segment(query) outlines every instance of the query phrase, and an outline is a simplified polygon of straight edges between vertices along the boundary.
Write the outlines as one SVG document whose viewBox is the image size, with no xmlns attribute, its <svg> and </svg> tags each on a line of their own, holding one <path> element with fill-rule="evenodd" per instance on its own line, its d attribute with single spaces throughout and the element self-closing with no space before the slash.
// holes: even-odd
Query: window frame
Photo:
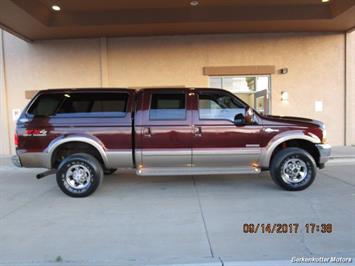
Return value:
<svg viewBox="0 0 355 266">
<path fill-rule="evenodd" d="M 158 92 L 154 92 L 150 93 L 149 101 L 148 118 L 149 121 L 185 121 L 187 120 L 188 106 L 188 102 L 187 93 L 184 91 L 161 91 L 156 91 Z M 178 118 L 180 119 L 174 118 L 175 119 L 170 118 L 152 119 L 150 113 L 152 109 L 151 107 L 152 105 L 153 95 L 163 94 L 167 95 L 178 94 L 184 95 L 185 105 L 184 111 L 185 110 L 184 114 L 184 118 Z"/>
</svg>

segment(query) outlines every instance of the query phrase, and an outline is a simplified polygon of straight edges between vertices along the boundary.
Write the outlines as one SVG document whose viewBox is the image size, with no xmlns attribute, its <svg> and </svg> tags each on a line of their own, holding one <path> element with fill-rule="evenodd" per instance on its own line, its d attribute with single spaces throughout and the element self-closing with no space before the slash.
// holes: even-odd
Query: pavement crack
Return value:
<svg viewBox="0 0 355 266">
<path fill-rule="evenodd" d="M 16 208 L 12 210 L 4 215 L 0 217 L 0 221 L 4 219 L 21 209 L 25 207 L 31 203 L 36 199 L 40 198 L 47 193 L 54 189 L 56 187 L 53 187 L 48 190 L 47 190 L 39 195 L 25 202 Z"/>
<path fill-rule="evenodd" d="M 204 214 L 200 197 L 195 178 L 196 177 L 192 176 L 193 184 L 194 189 L 198 200 L 198 203 L 200 211 L 201 216 L 203 223 L 206 236 L 209 246 L 210 254 L 212 258 L 214 258 L 214 254 L 210 238 L 207 226 L 206 219 Z"/>
<path fill-rule="evenodd" d="M 323 175 L 329 178 L 333 178 L 336 179 L 341 182 L 348 185 L 355 187 L 355 185 L 346 181 L 342 180 L 342 179 L 335 176 L 330 175 L 323 172 L 322 175 Z"/>
<path fill-rule="evenodd" d="M 307 245 L 305 237 L 306 237 L 306 235 L 304 231 L 305 230 L 301 230 L 301 237 L 300 241 L 304 248 L 305 248 L 306 252 L 308 252 L 311 257 L 314 254 L 308 245 Z"/>
<path fill-rule="evenodd" d="M 221 266 L 224 266 L 224 262 L 220 256 L 218 256 L 219 261 L 221 262 Z"/>
</svg>

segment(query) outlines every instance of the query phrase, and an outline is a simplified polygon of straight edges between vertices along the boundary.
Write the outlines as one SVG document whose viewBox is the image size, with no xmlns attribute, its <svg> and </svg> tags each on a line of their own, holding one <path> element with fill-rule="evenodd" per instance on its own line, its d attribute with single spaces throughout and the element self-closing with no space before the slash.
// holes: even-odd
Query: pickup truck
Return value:
<svg viewBox="0 0 355 266">
<path fill-rule="evenodd" d="M 110 174 L 119 169 L 134 169 L 138 175 L 197 175 L 256 174 L 269 169 L 273 181 L 284 189 L 292 191 L 302 190 L 310 186 L 315 179 L 317 168 L 323 168 L 331 153 L 331 147 L 326 142 L 326 131 L 323 123 L 311 119 L 262 115 L 258 113 L 233 94 L 225 90 L 208 88 L 161 88 L 159 89 L 66 89 L 40 91 L 26 107 L 18 120 L 15 137 L 16 155 L 12 158 L 15 166 L 33 168 L 47 168 L 37 179 L 55 173 L 58 185 L 63 192 L 72 197 L 84 197 L 93 193 L 100 185 L 105 174 Z"/>
</svg>

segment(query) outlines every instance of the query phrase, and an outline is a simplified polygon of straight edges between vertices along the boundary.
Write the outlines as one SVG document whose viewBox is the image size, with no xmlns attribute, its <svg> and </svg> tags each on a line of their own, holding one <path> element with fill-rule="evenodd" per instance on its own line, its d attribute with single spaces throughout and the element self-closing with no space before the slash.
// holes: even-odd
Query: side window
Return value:
<svg viewBox="0 0 355 266">
<path fill-rule="evenodd" d="M 151 101 L 149 113 L 149 120 L 186 120 L 186 97 L 185 93 L 153 93 L 151 97 Z"/>
<path fill-rule="evenodd" d="M 41 94 L 35 101 L 31 106 L 27 113 L 31 115 L 43 117 L 47 117 L 53 115 L 57 109 L 59 104 L 62 100 L 63 96 L 62 94 Z"/>
<path fill-rule="evenodd" d="M 121 117 L 125 116 L 126 112 L 128 95 L 127 93 L 74 93 L 70 94 L 65 94 L 65 99 L 59 109 L 57 113 L 58 116 L 63 116 L 70 115 L 71 117 L 90 116 L 117 116 Z"/>
<path fill-rule="evenodd" d="M 234 117 L 241 112 L 244 116 L 245 110 L 245 105 L 236 98 L 232 96 L 227 93 L 220 91 L 204 91 L 199 93 L 199 115 L 200 119 L 205 120 L 227 120 L 234 121 Z"/>
</svg>

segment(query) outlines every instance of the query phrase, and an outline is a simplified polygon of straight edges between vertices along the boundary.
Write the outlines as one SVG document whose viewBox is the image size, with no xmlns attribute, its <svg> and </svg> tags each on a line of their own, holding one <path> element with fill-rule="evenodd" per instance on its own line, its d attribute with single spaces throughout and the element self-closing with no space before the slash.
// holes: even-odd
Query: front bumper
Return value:
<svg viewBox="0 0 355 266">
<path fill-rule="evenodd" d="M 15 155 L 16 156 L 12 156 L 11 159 L 12 163 L 17 167 L 22 167 L 22 166 L 19 156 Z"/>
<path fill-rule="evenodd" d="M 331 153 L 331 145 L 327 144 L 317 144 L 316 146 L 319 152 L 320 157 L 319 158 L 319 162 L 318 162 L 320 166 L 324 166 L 325 163 L 329 160 Z"/>
</svg>

